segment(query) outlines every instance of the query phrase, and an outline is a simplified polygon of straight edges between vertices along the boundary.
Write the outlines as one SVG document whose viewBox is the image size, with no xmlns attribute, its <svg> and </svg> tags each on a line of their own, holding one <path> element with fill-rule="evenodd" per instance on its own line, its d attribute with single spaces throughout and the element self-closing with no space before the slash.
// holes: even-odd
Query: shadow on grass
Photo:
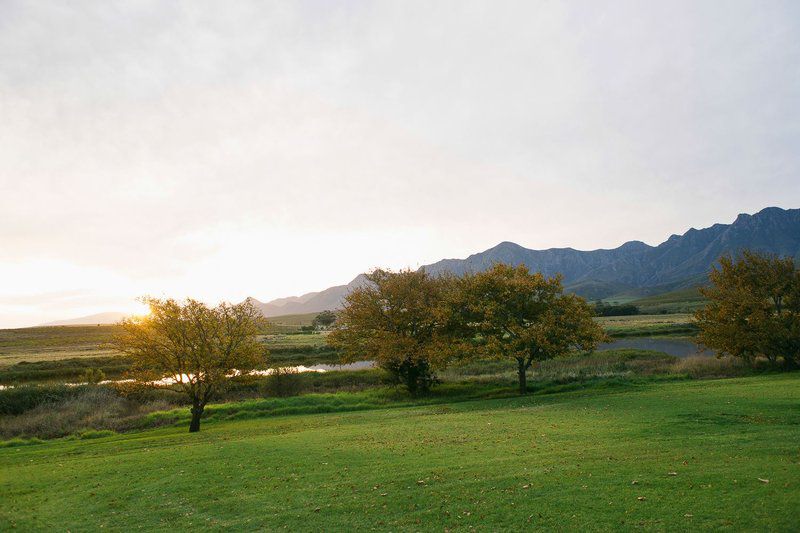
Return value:
<svg viewBox="0 0 800 533">
<path fill-rule="evenodd" d="M 547 397 L 564 393 L 583 392 L 594 394 L 613 392 L 653 383 L 688 379 L 682 376 L 660 376 L 656 377 L 567 379 L 532 383 L 526 396 L 520 396 L 514 387 L 506 381 L 493 383 L 478 382 L 446 383 L 438 386 L 427 395 L 415 397 L 397 388 L 384 387 L 357 392 L 320 394 L 313 394 L 284 398 L 270 398 L 209 405 L 204 414 L 204 423 L 231 420 L 241 420 L 292 415 L 334 413 L 459 403 L 477 400 L 512 399 L 527 403 L 543 396 Z M 185 409 L 176 409 L 168 411 L 151 413 L 142 419 L 140 429 L 163 426 L 169 424 L 183 425 L 189 422 L 189 412 Z M 471 409 L 490 409 L 494 406 L 476 403 Z"/>
</svg>

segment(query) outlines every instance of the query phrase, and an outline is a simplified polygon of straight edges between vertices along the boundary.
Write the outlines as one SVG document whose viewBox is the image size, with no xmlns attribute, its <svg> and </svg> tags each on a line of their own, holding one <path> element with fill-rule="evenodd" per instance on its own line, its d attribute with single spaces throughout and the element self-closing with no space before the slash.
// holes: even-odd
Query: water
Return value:
<svg viewBox="0 0 800 533">
<path fill-rule="evenodd" d="M 616 339 L 609 343 L 605 343 L 598 348 L 598 351 L 616 349 L 636 349 L 660 351 L 670 355 L 683 358 L 697 355 L 708 356 L 714 355 L 712 351 L 701 352 L 699 346 L 692 340 L 688 338 L 675 338 L 663 337 L 659 338 L 645 337 L 629 337 L 625 338 Z"/>
<path fill-rule="evenodd" d="M 359 361 L 354 363 L 335 365 L 325 364 L 321 364 L 309 366 L 299 366 L 281 367 L 281 370 L 286 370 L 297 373 L 312 372 L 323 373 L 333 371 L 364 370 L 374 368 L 378 365 L 373 361 Z M 163 386 L 171 385 L 189 380 L 189 376 L 183 373 L 178 380 L 176 377 L 167 377 L 151 382 L 152 385 Z M 274 373 L 277 369 L 268 369 L 266 370 L 255 370 L 248 373 L 250 375 L 268 376 Z M 100 381 L 99 384 L 129 383 L 135 381 L 132 379 L 120 379 L 118 380 L 108 380 Z M 74 386 L 87 385 L 86 381 L 77 383 L 65 383 L 66 386 Z M 0 390 L 14 388 L 14 385 L 0 385 Z M 229 376 L 238 375 L 238 371 Z"/>
</svg>

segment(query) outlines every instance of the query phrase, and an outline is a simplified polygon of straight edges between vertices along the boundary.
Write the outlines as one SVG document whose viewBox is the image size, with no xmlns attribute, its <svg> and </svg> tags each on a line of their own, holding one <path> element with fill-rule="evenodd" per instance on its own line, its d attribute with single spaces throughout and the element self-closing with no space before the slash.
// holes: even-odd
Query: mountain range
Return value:
<svg viewBox="0 0 800 533">
<path fill-rule="evenodd" d="M 784 209 L 770 206 L 753 215 L 740 214 L 732 224 L 718 224 L 702 229 L 691 229 L 681 235 L 674 235 L 655 247 L 639 241 L 627 242 L 617 248 L 582 251 L 571 248 L 529 249 L 512 242 L 503 242 L 489 249 L 461 259 L 446 259 L 421 267 L 434 274 L 448 272 L 458 275 L 485 270 L 498 261 L 514 265 L 524 264 L 531 270 L 550 276 L 560 273 L 566 289 L 589 299 L 597 299 L 623 295 L 643 297 L 703 285 L 714 262 L 723 254 L 734 254 L 745 249 L 793 257 L 800 262 L 800 209 Z M 302 295 L 261 302 L 254 298 L 248 298 L 266 317 L 317 312 L 339 308 L 344 297 L 354 288 L 366 282 L 365 274 L 360 274 L 349 283 Z M 119 319 L 123 313 L 102 313 L 98 315 L 50 323 L 46 325 L 109 323 Z"/>
<path fill-rule="evenodd" d="M 498 261 L 514 265 L 524 264 L 531 270 L 550 276 L 560 273 L 566 289 L 590 299 L 606 298 L 622 294 L 644 296 L 702 285 L 711 267 L 722 254 L 735 254 L 744 249 L 800 258 L 800 209 L 783 209 L 770 206 L 753 215 L 740 214 L 732 224 L 718 224 L 702 229 L 691 229 L 681 235 L 674 235 L 655 247 L 639 241 L 630 241 L 616 248 L 582 251 L 571 248 L 529 249 L 511 242 L 504 242 L 463 259 L 446 259 L 421 267 L 434 274 L 448 272 L 458 275 L 485 270 Z M 266 317 L 316 312 L 339 307 L 347 293 L 365 281 L 363 273 L 349 283 L 296 297 L 284 298 L 265 302 L 250 298 Z"/>
</svg>

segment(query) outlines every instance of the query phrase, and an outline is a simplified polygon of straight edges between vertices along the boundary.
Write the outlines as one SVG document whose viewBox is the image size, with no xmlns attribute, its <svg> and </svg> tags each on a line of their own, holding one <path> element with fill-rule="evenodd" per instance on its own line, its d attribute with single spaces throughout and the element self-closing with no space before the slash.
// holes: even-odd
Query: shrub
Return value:
<svg viewBox="0 0 800 533">
<path fill-rule="evenodd" d="M 27 385 L 0 390 L 0 415 L 18 415 L 27 411 L 35 408 L 44 403 L 54 403 L 79 394 L 82 387 L 69 387 L 65 385 L 45 386 Z"/>
<path fill-rule="evenodd" d="M 105 373 L 100 369 L 92 368 L 88 368 L 84 373 L 84 379 L 87 383 L 91 385 L 95 385 L 106 379 L 105 378 Z"/>
<path fill-rule="evenodd" d="M 301 376 L 295 368 L 288 367 L 274 369 L 272 374 L 267 377 L 261 384 L 260 391 L 264 396 L 275 397 L 286 397 L 299 395 L 302 389 Z"/>
</svg>

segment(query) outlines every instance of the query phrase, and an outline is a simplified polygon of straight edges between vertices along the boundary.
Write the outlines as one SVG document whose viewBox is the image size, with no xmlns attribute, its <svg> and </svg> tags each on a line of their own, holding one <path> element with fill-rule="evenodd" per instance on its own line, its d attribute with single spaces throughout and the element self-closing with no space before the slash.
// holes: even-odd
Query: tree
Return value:
<svg viewBox="0 0 800 533">
<path fill-rule="evenodd" d="M 172 380 L 190 397 L 192 414 L 189 432 L 199 431 L 201 417 L 207 402 L 225 386 L 229 375 L 249 371 L 265 363 L 267 352 L 264 346 L 256 337 L 264 321 L 259 311 L 248 301 L 235 305 L 223 303 L 212 309 L 198 301 L 189 299 L 182 303 L 172 299 L 146 298 L 141 300 L 150 307 L 150 313 L 146 316 L 123 319 L 120 323 L 122 332 L 114 337 L 112 344 L 116 349 L 130 356 L 133 360 L 132 371 L 139 379 L 149 383 L 164 378 Z"/>
<path fill-rule="evenodd" d="M 336 320 L 336 313 L 329 310 L 325 310 L 320 313 L 313 319 L 312 324 L 315 327 L 330 327 Z"/>
<path fill-rule="evenodd" d="M 728 255 L 719 259 L 719 266 L 714 268 L 709 276 L 711 285 L 700 290 L 708 300 L 707 305 L 695 314 L 700 331 L 698 338 L 701 344 L 718 352 L 742 358 L 751 363 L 762 356 L 775 365 L 781 358 L 785 367 L 796 367 L 800 359 L 800 271 L 792 258 L 784 258 L 744 251 L 737 260 Z"/>
<path fill-rule="evenodd" d="M 446 277 L 431 277 L 423 270 L 394 272 L 383 270 L 376 270 L 367 275 L 368 284 L 355 289 L 346 296 L 343 307 L 338 313 L 334 328 L 328 339 L 329 343 L 342 351 L 343 361 L 372 360 L 391 373 L 413 394 L 427 392 L 435 379 L 433 371 L 444 365 L 450 352 L 446 334 L 447 308 L 442 302 L 450 279 Z"/>
<path fill-rule="evenodd" d="M 465 275 L 461 281 L 460 302 L 458 306 L 462 324 L 478 339 L 485 354 L 494 357 L 509 358 L 516 361 L 520 394 L 527 393 L 526 373 L 534 361 L 546 360 L 565 354 L 574 349 L 591 350 L 607 338 L 602 329 L 592 318 L 592 309 L 586 301 L 573 294 L 564 294 L 560 276 L 546 278 L 540 273 L 530 273 L 524 265 L 514 267 L 504 264 L 496 264 L 485 272 Z"/>
</svg>

